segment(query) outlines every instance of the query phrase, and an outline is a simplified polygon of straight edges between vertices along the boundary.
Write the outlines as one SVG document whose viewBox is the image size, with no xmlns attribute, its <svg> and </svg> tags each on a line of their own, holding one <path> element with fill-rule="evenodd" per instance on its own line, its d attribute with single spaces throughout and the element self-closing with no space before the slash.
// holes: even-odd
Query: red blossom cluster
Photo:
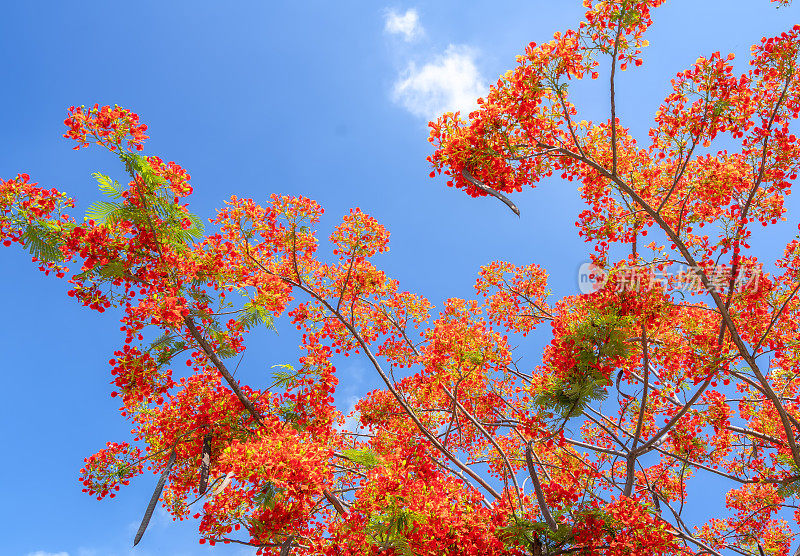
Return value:
<svg viewBox="0 0 800 556">
<path fill-rule="evenodd" d="M 128 485 L 131 478 L 141 473 L 143 468 L 143 461 L 141 450 L 126 443 L 120 443 L 108 442 L 105 448 L 88 458 L 84 459 L 84 468 L 80 470 L 82 477 L 81 481 L 85 488 L 82 490 L 92 496 L 97 495 L 97 499 L 100 500 L 108 495 L 113 498 L 120 487 Z"/>
<path fill-rule="evenodd" d="M 126 149 L 143 150 L 143 141 L 149 137 L 145 133 L 147 129 L 146 125 L 140 124 L 138 115 L 129 110 L 116 106 L 112 107 L 95 105 L 88 109 L 84 106 L 76 107 L 70 107 L 68 116 L 64 123 L 69 129 L 63 137 L 76 140 L 78 144 L 74 149 L 86 148 L 92 140 L 97 144 L 113 151 L 123 148 L 123 143 L 127 143 Z"/>
</svg>

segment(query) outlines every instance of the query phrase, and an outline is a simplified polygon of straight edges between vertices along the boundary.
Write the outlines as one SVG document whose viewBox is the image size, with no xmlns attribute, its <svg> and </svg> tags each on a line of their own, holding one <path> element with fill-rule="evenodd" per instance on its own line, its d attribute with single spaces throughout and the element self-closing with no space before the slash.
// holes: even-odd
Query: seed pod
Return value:
<svg viewBox="0 0 800 556">
<path fill-rule="evenodd" d="M 136 534 L 133 545 L 135 547 L 141 539 L 149 523 L 166 482 L 166 480 L 176 459 L 176 453 L 174 448 L 173 448 L 166 466 L 157 484 L 146 510 L 139 528 Z"/>
<path fill-rule="evenodd" d="M 210 465 L 210 446 L 212 435 L 206 434 L 204 438 L 202 452 L 202 458 L 200 470 L 200 475 L 199 494 L 204 494 L 207 488 Z"/>
</svg>

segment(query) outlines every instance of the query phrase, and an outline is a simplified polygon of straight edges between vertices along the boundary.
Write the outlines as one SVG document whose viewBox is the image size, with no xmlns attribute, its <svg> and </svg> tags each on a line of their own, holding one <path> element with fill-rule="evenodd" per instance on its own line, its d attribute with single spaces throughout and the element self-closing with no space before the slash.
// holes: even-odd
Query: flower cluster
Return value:
<svg viewBox="0 0 800 556">
<path fill-rule="evenodd" d="M 64 123 L 69 129 L 64 137 L 76 140 L 79 144 L 73 148 L 77 149 L 89 146 L 90 140 L 112 151 L 123 148 L 123 144 L 129 151 L 133 149 L 139 151 L 143 150 L 143 141 L 149 137 L 145 134 L 148 127 L 144 124 L 140 124 L 138 115 L 129 110 L 116 106 L 100 106 L 96 104 L 88 110 L 85 106 L 75 107 L 70 107 L 68 116 Z"/>
</svg>

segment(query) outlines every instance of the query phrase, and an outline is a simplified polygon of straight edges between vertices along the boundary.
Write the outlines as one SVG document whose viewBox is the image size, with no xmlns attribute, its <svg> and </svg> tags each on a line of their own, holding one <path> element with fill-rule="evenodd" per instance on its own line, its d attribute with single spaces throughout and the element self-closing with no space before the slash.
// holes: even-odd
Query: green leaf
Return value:
<svg viewBox="0 0 800 556">
<path fill-rule="evenodd" d="M 550 537 L 557 543 L 569 542 L 573 539 L 574 535 L 573 528 L 569 525 L 564 523 L 560 523 L 557 527 L 556 531 L 551 533 Z"/>
<path fill-rule="evenodd" d="M 94 203 L 87 209 L 86 216 L 99 224 L 103 224 L 108 223 L 112 224 L 117 221 L 120 220 L 125 211 L 123 205 L 104 201 L 98 201 Z"/>
<path fill-rule="evenodd" d="M 376 453 L 367 449 L 343 449 L 343 455 L 349 460 L 353 462 L 364 466 L 368 469 L 372 469 L 380 464 L 380 459 Z"/>
<path fill-rule="evenodd" d="M 97 180 L 99 188 L 103 193 L 110 197 L 119 199 L 123 198 L 122 192 L 123 194 L 124 189 L 118 182 L 105 175 L 96 172 L 91 175 Z"/>
<path fill-rule="evenodd" d="M 192 227 L 185 231 L 193 237 L 196 238 L 202 237 L 205 230 L 204 224 L 201 219 L 197 216 L 193 214 L 189 214 L 188 217 L 192 223 Z"/>
<path fill-rule="evenodd" d="M 198 288 L 203 284 L 199 283 L 193 283 L 191 288 L 187 292 L 194 300 L 200 303 L 205 304 L 210 304 L 212 300 L 210 296 L 203 290 Z"/>
<path fill-rule="evenodd" d="M 174 335 L 169 332 L 166 332 L 154 341 L 148 349 L 148 353 L 156 353 L 155 358 L 159 366 L 169 363 L 174 356 L 186 349 L 186 342 L 179 340 L 180 336 Z"/>
<path fill-rule="evenodd" d="M 566 340 L 571 343 L 576 365 L 564 376 L 548 376 L 544 389 L 537 396 L 537 403 L 545 409 L 556 410 L 564 419 L 579 415 L 591 402 L 604 399 L 607 394 L 608 379 L 598 369 L 600 365 L 614 359 L 627 357 L 630 347 L 626 341 L 627 336 L 626 329 L 630 327 L 630 318 L 619 316 L 614 311 L 604 314 L 591 314 L 589 318 L 572 325 Z"/>
<path fill-rule="evenodd" d="M 49 262 L 63 261 L 63 255 L 60 249 L 60 238 L 51 230 L 42 228 L 36 225 L 30 225 L 25 230 L 22 236 L 23 244 L 29 251 L 31 255 L 42 261 Z"/>
<path fill-rule="evenodd" d="M 254 496 L 254 501 L 259 505 L 268 507 L 270 509 L 274 509 L 275 505 L 283 494 L 285 493 L 286 489 L 281 487 L 277 487 L 269 480 L 266 485 Z"/>
<path fill-rule="evenodd" d="M 284 422 L 290 424 L 294 430 L 299 431 L 305 430 L 306 426 L 298 423 L 298 419 L 302 416 L 293 410 L 295 407 L 293 403 L 288 403 L 278 408 L 276 412 L 283 418 Z"/>
<path fill-rule="evenodd" d="M 481 365 L 484 359 L 482 353 L 478 350 L 472 350 L 474 351 L 465 352 L 464 355 L 465 360 L 466 360 L 474 365 Z"/>
<path fill-rule="evenodd" d="M 291 364 L 277 364 L 270 367 L 271 368 L 279 368 L 286 369 L 286 371 L 276 371 L 274 374 L 274 381 L 273 386 L 278 386 L 286 388 L 292 385 L 292 384 L 297 377 L 297 372 Z"/>
<path fill-rule="evenodd" d="M 408 541 L 407 535 L 414 526 L 414 523 L 420 519 L 419 515 L 405 508 L 398 507 L 396 501 L 389 500 L 385 512 L 377 512 L 370 515 L 369 521 L 364 529 L 370 542 L 381 548 L 395 548 L 404 556 L 413 556 L 414 553 Z"/>
<path fill-rule="evenodd" d="M 219 345 L 216 349 L 216 354 L 221 358 L 229 358 L 237 355 L 237 353 L 225 336 L 219 331 L 210 325 L 208 329 L 209 334 L 215 341 Z"/>
<path fill-rule="evenodd" d="M 534 544 L 534 538 L 538 537 L 539 533 L 549 530 L 545 523 L 535 522 L 520 518 L 515 518 L 513 522 L 503 527 L 499 531 L 499 537 L 506 546 L 527 548 Z"/>
<path fill-rule="evenodd" d="M 149 162 L 147 157 L 133 153 L 124 153 L 119 156 L 125 161 L 128 171 L 139 175 L 147 185 L 157 188 L 164 185 L 166 181 L 155 173 Z"/>
<path fill-rule="evenodd" d="M 782 485 L 777 489 L 777 493 L 780 497 L 784 498 L 797 497 L 800 492 L 800 480 L 796 480 Z"/>
<path fill-rule="evenodd" d="M 242 324 L 245 329 L 249 330 L 258 325 L 263 323 L 269 330 L 276 331 L 274 324 L 274 320 L 272 317 L 263 306 L 250 302 L 245 302 L 243 308 L 243 313 L 237 320 Z"/>
<path fill-rule="evenodd" d="M 121 261 L 117 260 L 113 260 L 106 264 L 96 268 L 99 275 L 105 278 L 114 279 L 123 276 L 125 272 L 125 266 Z"/>
</svg>

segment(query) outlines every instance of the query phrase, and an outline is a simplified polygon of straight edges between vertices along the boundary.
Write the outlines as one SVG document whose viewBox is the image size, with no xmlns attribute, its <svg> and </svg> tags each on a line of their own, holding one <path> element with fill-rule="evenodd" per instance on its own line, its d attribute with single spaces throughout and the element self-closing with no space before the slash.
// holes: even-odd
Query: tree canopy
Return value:
<svg viewBox="0 0 800 556">
<path fill-rule="evenodd" d="M 323 209 L 309 198 L 272 195 L 268 204 L 232 197 L 207 226 L 188 209 L 191 176 L 180 165 L 143 153 L 148 129 L 134 112 L 117 106 L 71 107 L 64 124 L 77 149 L 96 144 L 118 158 L 126 178 L 95 174 L 102 197 L 83 218 L 73 217 L 67 194 L 40 187 L 26 174 L 0 181 L 0 242 L 25 246 L 45 273 L 69 280 L 71 298 L 96 311 L 121 310 L 124 341 L 109 362 L 122 414 L 134 428 L 132 440 L 113 442 L 86 460 L 80 476 L 86 492 L 104 499 L 148 468 L 159 476 L 134 543 L 138 543 L 159 500 L 176 519 L 198 518 L 200 542 L 256 545 L 262 554 L 644 555 L 721 554 L 788 555 L 797 535 L 787 521 L 800 522 L 796 501 L 800 486 L 800 345 L 796 336 L 800 309 L 800 235 L 788 244 L 769 275 L 749 244 L 755 230 L 786 219 L 785 201 L 800 165 L 800 148 L 792 127 L 800 112 L 800 24 L 753 47 L 748 69 L 740 74 L 731 55 L 711 54 L 676 76 L 651 129 L 638 140 L 617 115 L 616 76 L 641 64 L 652 13 L 664 0 L 586 2 L 585 20 L 544 44 L 531 43 L 470 114 L 449 113 L 430 123 L 433 172 L 473 197 L 494 196 L 520 216 L 510 195 L 554 174 L 576 183 L 588 208 L 578 215 L 578 234 L 595 249 L 579 294 L 551 300 L 544 268 L 496 261 L 481 268 L 474 286 L 479 300 L 450 298 L 435 316 L 427 298 L 405 290 L 372 261 L 388 249 L 389 232 L 357 207 L 344 217 L 321 249 L 316 228 Z M 256 385 L 237 382 L 234 358 L 244 352 L 250 330 L 288 318 L 302 333 L 298 365 L 281 365 L 271 382 Z M 333 359 L 340 355 L 363 357 L 385 385 L 364 396 L 355 408 L 360 427 L 349 429 L 332 399 L 338 383 Z M 694 528 L 683 519 L 688 485 L 708 475 L 724 479 L 728 512 Z M 568 88 L 586 79 L 610 99 L 607 120 L 581 120 Z M 552 337 L 535 368 L 520 368 L 513 342 L 544 326 Z"/>
</svg>

